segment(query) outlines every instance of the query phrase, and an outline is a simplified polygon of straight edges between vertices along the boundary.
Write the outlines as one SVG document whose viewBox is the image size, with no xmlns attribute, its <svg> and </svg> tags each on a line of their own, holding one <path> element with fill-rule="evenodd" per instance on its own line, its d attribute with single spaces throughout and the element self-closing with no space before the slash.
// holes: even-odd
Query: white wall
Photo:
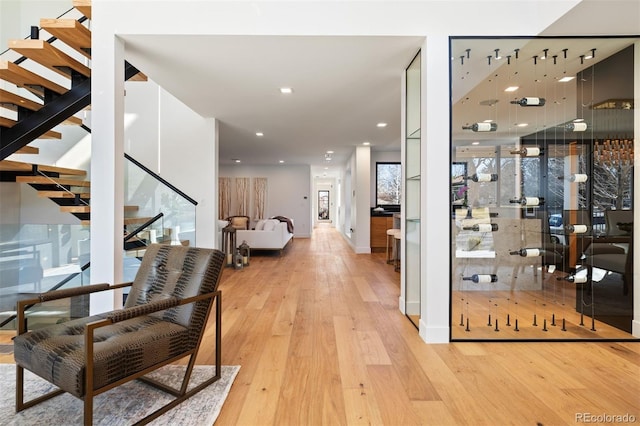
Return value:
<svg viewBox="0 0 640 426">
<path fill-rule="evenodd" d="M 200 247 L 216 247 L 217 189 L 217 132 L 215 119 L 201 117 L 155 83 L 150 80 L 146 82 L 126 82 L 124 151 L 199 203 L 196 207 L 196 245 Z"/>
<path fill-rule="evenodd" d="M 230 166 L 220 166 L 219 177 L 243 177 L 267 177 L 267 200 L 265 208 L 265 216 L 269 217 L 278 215 L 293 218 L 295 226 L 294 234 L 296 238 L 309 238 L 311 234 L 312 203 L 310 166 L 277 165 L 273 166 L 262 166 L 237 164 Z M 235 204 L 235 183 L 233 178 L 231 183 L 232 201 L 232 215 Z M 250 207 L 253 208 L 253 199 L 251 195 Z M 253 179 L 250 184 L 252 189 Z M 250 188 L 250 193 L 254 192 Z"/>
</svg>

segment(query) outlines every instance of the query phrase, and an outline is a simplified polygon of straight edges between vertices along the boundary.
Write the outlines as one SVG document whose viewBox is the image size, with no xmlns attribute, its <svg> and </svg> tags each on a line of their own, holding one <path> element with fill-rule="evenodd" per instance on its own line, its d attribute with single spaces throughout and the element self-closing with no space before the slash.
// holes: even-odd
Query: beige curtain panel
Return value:
<svg viewBox="0 0 640 426">
<path fill-rule="evenodd" d="M 237 177 L 236 180 L 236 196 L 237 204 L 236 215 L 245 216 L 249 216 L 249 188 L 250 178 L 246 177 Z"/>
<path fill-rule="evenodd" d="M 265 210 L 267 191 L 267 178 L 262 177 L 254 178 L 254 192 L 255 214 L 254 218 L 256 220 L 265 218 Z"/>
<path fill-rule="evenodd" d="M 219 177 L 219 219 L 223 220 L 230 216 L 231 202 L 231 178 L 227 177 Z"/>
</svg>

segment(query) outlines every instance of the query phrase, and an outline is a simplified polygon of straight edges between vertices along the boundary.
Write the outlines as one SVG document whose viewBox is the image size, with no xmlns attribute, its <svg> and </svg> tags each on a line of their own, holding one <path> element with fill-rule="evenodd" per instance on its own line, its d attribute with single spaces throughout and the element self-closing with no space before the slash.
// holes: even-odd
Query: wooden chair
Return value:
<svg viewBox="0 0 640 426">
<path fill-rule="evenodd" d="M 229 224 L 232 226 L 237 229 L 249 230 L 250 228 L 250 220 L 249 216 L 245 216 L 237 215 L 235 216 L 231 216 L 225 219 L 229 222 Z"/>
<path fill-rule="evenodd" d="M 64 392 L 68 392 L 84 401 L 84 425 L 92 425 L 93 409 L 93 397 L 134 379 L 140 379 L 177 397 L 169 403 L 141 420 L 140 424 L 146 424 L 219 379 L 221 364 L 221 294 L 218 289 L 224 258 L 223 253 L 217 250 L 155 244 L 148 247 L 135 280 L 131 283 L 115 285 L 99 284 L 44 293 L 35 298 L 18 302 L 18 334 L 14 340 L 14 355 L 17 367 L 16 411 L 23 410 Z M 25 311 L 36 303 L 120 288 L 132 286 L 123 309 L 54 325 L 26 332 Z M 215 375 L 187 392 L 188 385 L 202 337 L 215 300 L 216 322 Z M 144 377 L 147 373 L 185 357 L 189 357 L 180 389 L 175 389 Z M 24 402 L 24 368 L 61 388 L 30 401 Z"/>
</svg>

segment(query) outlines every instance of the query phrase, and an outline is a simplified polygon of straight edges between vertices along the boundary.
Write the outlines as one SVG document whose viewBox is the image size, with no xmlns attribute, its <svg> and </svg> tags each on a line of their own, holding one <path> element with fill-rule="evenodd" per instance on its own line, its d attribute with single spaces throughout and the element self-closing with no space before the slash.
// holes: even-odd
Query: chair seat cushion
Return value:
<svg viewBox="0 0 640 426">
<path fill-rule="evenodd" d="M 141 316 L 97 329 L 94 338 L 94 390 L 102 387 L 189 350 L 189 338 L 187 328 L 154 316 Z M 77 397 L 81 397 L 85 395 L 84 382 L 85 367 L 84 350 L 84 324 L 104 318 L 98 315 L 51 326 L 41 330 L 36 330 L 14 337 L 14 351 L 16 363 Z"/>
<path fill-rule="evenodd" d="M 598 254 L 590 257 L 587 261 L 590 264 L 595 267 L 602 269 L 619 273 L 625 273 L 626 258 L 626 254 Z"/>
</svg>

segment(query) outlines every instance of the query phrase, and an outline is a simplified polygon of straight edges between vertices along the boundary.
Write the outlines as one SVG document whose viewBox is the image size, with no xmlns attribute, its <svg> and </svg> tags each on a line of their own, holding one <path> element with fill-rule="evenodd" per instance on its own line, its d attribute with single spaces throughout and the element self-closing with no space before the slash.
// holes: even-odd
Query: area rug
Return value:
<svg viewBox="0 0 640 426">
<path fill-rule="evenodd" d="M 0 425 L 31 425 L 42 424 L 53 425 L 82 425 L 83 402 L 69 394 L 63 394 L 16 414 L 15 409 L 15 364 L 0 364 L 0 381 L 2 388 L 0 395 Z M 130 425 L 170 401 L 173 397 L 151 386 L 135 380 L 99 395 L 94 400 L 94 425 L 111 426 Z M 213 425 L 229 392 L 240 366 L 223 366 L 221 370 L 221 378 L 198 393 L 167 412 L 150 424 L 158 426 L 163 425 L 191 425 L 196 426 Z M 55 388 L 52 385 L 29 372 L 25 371 L 25 401 Z M 158 370 L 153 377 L 171 385 L 179 383 L 184 371 L 184 366 L 170 365 Z M 193 387 L 215 374 L 215 366 L 195 366 L 189 388 Z"/>
</svg>

